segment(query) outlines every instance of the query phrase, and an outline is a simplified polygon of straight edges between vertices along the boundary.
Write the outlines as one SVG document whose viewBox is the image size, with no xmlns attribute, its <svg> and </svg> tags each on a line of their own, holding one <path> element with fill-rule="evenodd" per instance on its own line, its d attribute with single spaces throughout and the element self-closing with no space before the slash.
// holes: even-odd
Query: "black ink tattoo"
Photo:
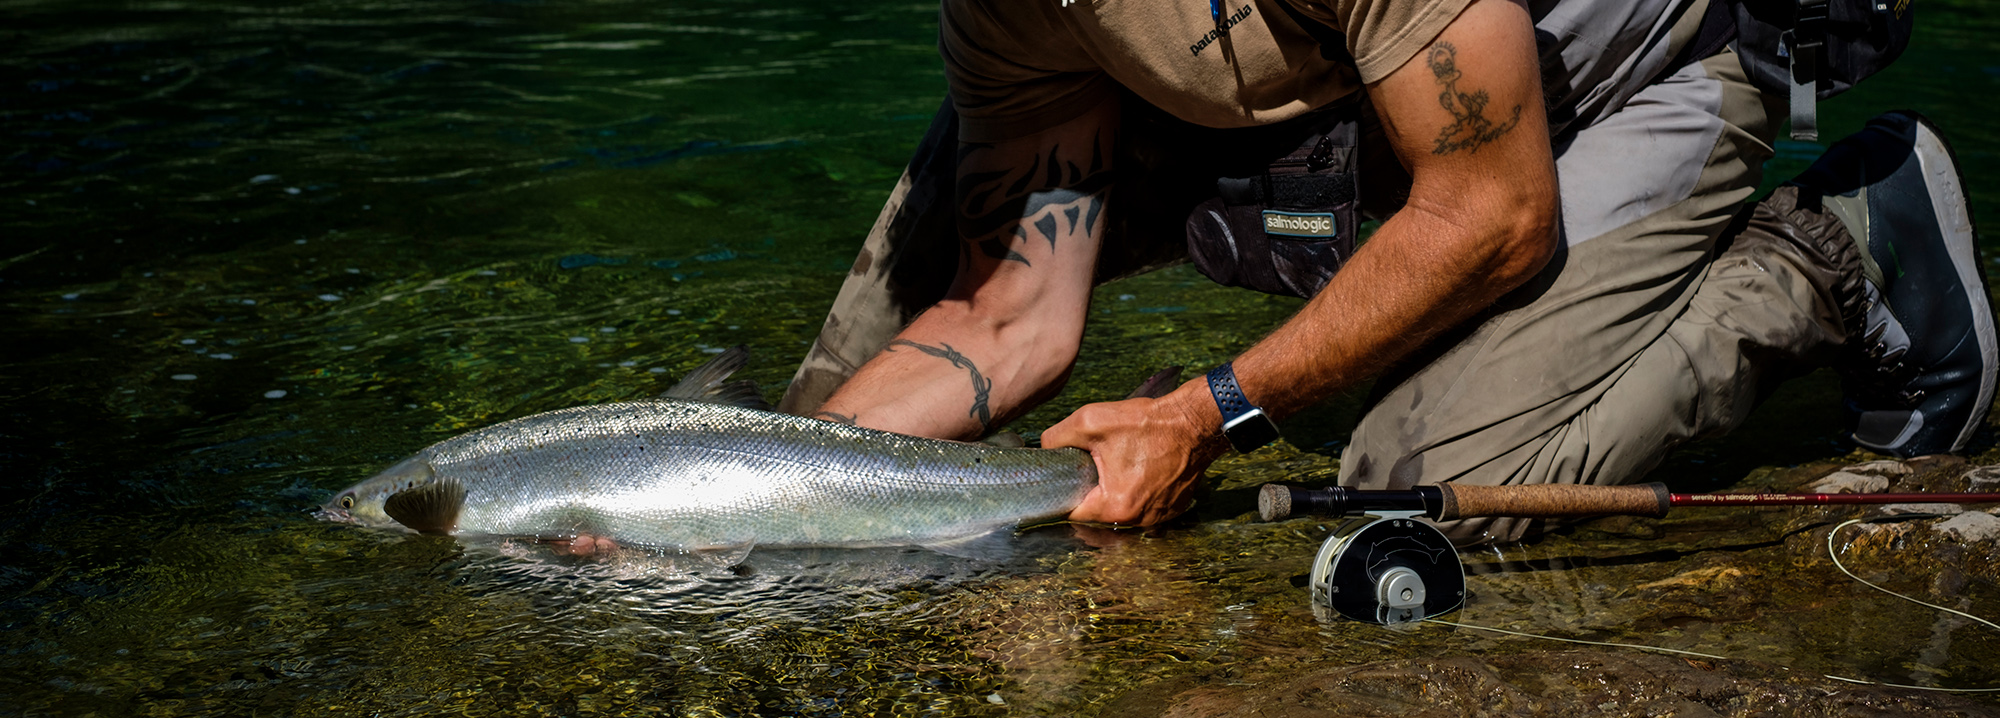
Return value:
<svg viewBox="0 0 2000 718">
<path fill-rule="evenodd" d="M 1054 252 L 1067 219 L 1067 232 L 1092 236 L 1110 181 L 1106 143 L 1100 138 L 1092 142 L 1086 168 L 1065 153 L 1060 145 L 1051 147 L 1045 156 L 1035 155 L 1027 165 L 1007 170 L 961 174 L 957 182 L 958 227 L 961 237 L 988 258 L 1029 264 L 1029 260 L 1013 247 L 1039 234 Z M 962 144 L 958 156 L 961 166 L 994 148 L 990 145 Z"/>
<path fill-rule="evenodd" d="M 818 419 L 835 423 L 850 425 L 856 425 L 856 417 L 853 415 L 845 415 L 833 412 L 823 411 L 810 414 L 809 418 Z"/>
<path fill-rule="evenodd" d="M 1436 140 L 1433 155 L 1445 155 L 1462 149 L 1472 153 L 1509 131 L 1518 124 L 1522 108 L 1518 103 L 1512 108 L 1512 116 L 1503 123 L 1496 124 L 1484 114 L 1491 97 L 1484 89 L 1469 93 L 1459 92 L 1456 82 L 1464 75 L 1456 66 L 1456 49 L 1450 42 L 1438 42 L 1428 53 L 1427 64 L 1443 89 L 1439 96 L 1440 103 L 1456 120 L 1444 127 Z"/>
<path fill-rule="evenodd" d="M 955 367 L 969 370 L 973 387 L 973 401 L 968 414 L 979 422 L 983 433 L 991 433 L 992 414 L 989 405 L 989 400 L 992 381 L 984 377 L 971 360 L 948 345 L 940 343 L 941 348 L 921 344 L 906 340 L 898 339 L 888 344 L 887 351 L 893 351 L 896 346 L 909 346 L 931 356 L 945 359 Z"/>
</svg>

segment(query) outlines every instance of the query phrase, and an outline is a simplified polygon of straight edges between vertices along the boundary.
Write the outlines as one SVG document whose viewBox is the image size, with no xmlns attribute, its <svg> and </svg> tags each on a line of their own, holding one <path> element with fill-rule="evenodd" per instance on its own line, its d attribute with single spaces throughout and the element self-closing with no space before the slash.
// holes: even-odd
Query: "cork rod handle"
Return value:
<svg viewBox="0 0 2000 718">
<path fill-rule="evenodd" d="M 1665 516 L 1670 508 L 1670 495 L 1664 483 L 1649 483 L 1629 486 L 1601 486 L 1561 484 L 1491 486 L 1462 484 L 1438 484 L 1443 491 L 1443 505 L 1437 518 L 1443 520 L 1483 517 L 1552 518 L 1610 515 Z"/>
</svg>

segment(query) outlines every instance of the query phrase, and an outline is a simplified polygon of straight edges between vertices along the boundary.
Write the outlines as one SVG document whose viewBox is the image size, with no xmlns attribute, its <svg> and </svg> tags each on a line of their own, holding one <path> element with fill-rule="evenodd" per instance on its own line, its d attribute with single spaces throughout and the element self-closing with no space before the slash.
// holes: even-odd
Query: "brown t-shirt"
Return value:
<svg viewBox="0 0 2000 718">
<path fill-rule="evenodd" d="M 1062 0 L 943 0 L 940 47 L 954 103 L 961 117 L 961 140 L 986 143 L 1026 136 L 1079 116 L 1109 98 L 1118 84 L 1181 119 L 1212 127 L 1238 127 L 1282 121 L 1341 98 L 1395 71 L 1439 34 L 1471 0 L 1224 0 L 1223 33 L 1203 0 L 1074 0 L 1065 6 Z M 1344 34 L 1353 67 L 1342 58 L 1327 58 L 1314 38 L 1280 4 L 1289 2 L 1293 9 Z"/>
</svg>

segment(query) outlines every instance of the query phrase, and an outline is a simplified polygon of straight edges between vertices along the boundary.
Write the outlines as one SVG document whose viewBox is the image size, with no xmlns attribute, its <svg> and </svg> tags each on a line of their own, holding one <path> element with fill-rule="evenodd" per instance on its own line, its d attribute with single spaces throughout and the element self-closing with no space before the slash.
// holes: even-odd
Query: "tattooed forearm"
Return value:
<svg viewBox="0 0 2000 718">
<path fill-rule="evenodd" d="M 1044 154 L 1031 156 L 1027 162 L 1006 170 L 963 173 L 958 180 L 958 227 L 961 237 L 989 258 L 1030 263 L 1014 246 L 1036 236 L 1047 241 L 1053 253 L 1062 234 L 1091 236 L 1104 203 L 1104 196 L 1110 184 L 1108 148 L 1103 138 L 1096 138 L 1083 158 L 1057 144 Z M 990 145 L 962 144 L 959 157 L 960 167 L 976 164 L 996 150 Z"/>
<path fill-rule="evenodd" d="M 968 414 L 978 421 L 981 427 L 982 433 L 990 433 L 992 418 L 989 402 L 992 381 L 984 377 L 972 361 L 946 343 L 935 347 L 897 338 L 888 345 L 887 351 L 894 351 L 896 346 L 907 346 L 931 356 L 946 359 L 955 367 L 969 370 L 973 387 L 973 401 Z"/>
<path fill-rule="evenodd" d="M 856 417 L 853 415 L 846 415 L 828 411 L 818 411 L 808 417 L 841 424 L 852 425 L 856 425 Z"/>
<path fill-rule="evenodd" d="M 1463 149 L 1472 154 L 1518 125 L 1522 108 L 1518 103 L 1512 109 L 1512 116 L 1498 125 L 1484 115 L 1491 98 L 1486 91 L 1461 92 L 1457 85 L 1463 74 L 1456 66 L 1456 47 L 1448 42 L 1437 42 L 1428 53 L 1427 63 L 1442 88 L 1439 97 L 1440 104 L 1456 119 L 1440 131 L 1433 151 L 1433 155 L 1445 155 Z"/>
</svg>

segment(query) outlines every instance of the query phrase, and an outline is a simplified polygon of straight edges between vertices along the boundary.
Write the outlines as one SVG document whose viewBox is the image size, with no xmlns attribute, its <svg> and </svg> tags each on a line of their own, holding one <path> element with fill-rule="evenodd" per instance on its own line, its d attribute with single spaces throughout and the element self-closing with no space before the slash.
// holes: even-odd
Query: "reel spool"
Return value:
<svg viewBox="0 0 2000 718">
<path fill-rule="evenodd" d="M 1315 615 L 1329 621 L 1332 613 L 1356 621 L 1395 625 L 1434 617 L 1457 609 L 1466 597 L 1464 573 L 1455 547 L 1435 526 L 1412 515 L 1362 516 L 1341 524 L 1323 544 L 1312 564 L 1309 583 Z"/>
</svg>

